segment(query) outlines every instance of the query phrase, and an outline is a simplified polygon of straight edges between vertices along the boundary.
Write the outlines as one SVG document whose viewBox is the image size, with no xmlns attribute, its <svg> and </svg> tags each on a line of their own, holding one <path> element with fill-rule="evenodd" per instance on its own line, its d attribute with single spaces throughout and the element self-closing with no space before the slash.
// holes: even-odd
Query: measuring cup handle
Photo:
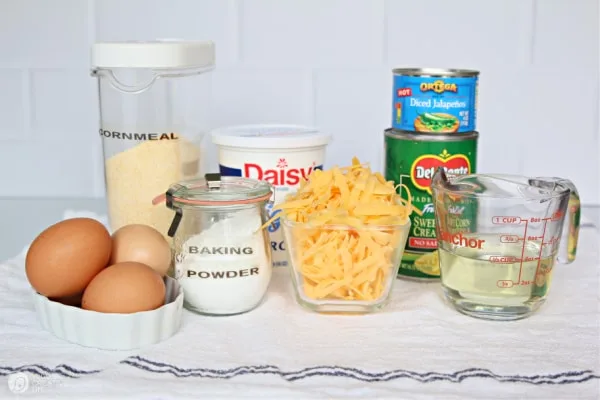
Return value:
<svg viewBox="0 0 600 400">
<path fill-rule="evenodd" d="M 578 239 L 580 226 L 581 210 L 579 193 L 575 185 L 570 181 L 566 179 L 560 179 L 559 183 L 562 184 L 570 189 L 570 194 L 563 229 L 561 243 L 559 248 L 558 259 L 560 263 L 568 264 L 574 261 L 576 257 Z"/>
</svg>

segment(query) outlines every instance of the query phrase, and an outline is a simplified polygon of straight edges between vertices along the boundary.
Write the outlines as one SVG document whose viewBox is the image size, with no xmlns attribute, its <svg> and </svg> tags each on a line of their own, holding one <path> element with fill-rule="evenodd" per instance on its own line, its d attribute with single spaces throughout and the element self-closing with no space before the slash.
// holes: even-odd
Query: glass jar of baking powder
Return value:
<svg viewBox="0 0 600 400">
<path fill-rule="evenodd" d="M 184 306 L 189 310 L 208 315 L 232 315 L 250 311 L 260 304 L 265 295 L 272 276 L 272 262 L 267 230 L 262 228 L 268 219 L 267 205 L 272 194 L 272 186 L 267 182 L 239 177 L 222 177 L 218 174 L 206 174 L 204 178 L 180 182 L 171 186 L 165 196 L 166 206 L 176 212 L 168 233 L 173 239 L 174 259 L 170 274 L 178 281 L 184 292 Z"/>
</svg>

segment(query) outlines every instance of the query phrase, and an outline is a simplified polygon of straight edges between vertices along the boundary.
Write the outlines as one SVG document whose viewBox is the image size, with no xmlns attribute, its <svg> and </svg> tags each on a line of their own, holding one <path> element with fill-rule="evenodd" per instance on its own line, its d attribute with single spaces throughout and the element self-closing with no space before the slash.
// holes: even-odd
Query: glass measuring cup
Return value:
<svg viewBox="0 0 600 400">
<path fill-rule="evenodd" d="M 535 312 L 545 302 L 551 283 L 555 262 L 570 263 L 575 259 L 579 228 L 580 212 L 579 196 L 576 187 L 569 180 L 558 178 L 533 178 L 511 175 L 491 174 L 447 175 L 443 168 L 439 168 L 432 177 L 431 187 L 434 205 L 442 286 L 446 298 L 452 306 L 462 313 L 479 318 L 498 320 L 512 320 L 524 318 Z M 568 221 L 567 229 L 563 229 L 564 221 Z"/>
</svg>

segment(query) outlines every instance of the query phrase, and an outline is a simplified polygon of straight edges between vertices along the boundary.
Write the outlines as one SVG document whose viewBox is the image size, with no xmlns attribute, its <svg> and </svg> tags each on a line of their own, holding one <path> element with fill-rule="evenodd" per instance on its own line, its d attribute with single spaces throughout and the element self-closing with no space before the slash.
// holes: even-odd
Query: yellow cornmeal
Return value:
<svg viewBox="0 0 600 400">
<path fill-rule="evenodd" d="M 110 223 L 112 229 L 116 230 L 125 225 L 134 223 L 150 225 L 159 231 L 168 239 L 167 232 L 173 217 L 173 211 L 166 208 L 164 203 L 153 205 L 152 201 L 156 196 L 166 192 L 170 185 L 184 179 L 189 179 L 197 177 L 200 154 L 200 149 L 188 141 L 181 139 L 174 140 L 145 141 L 134 147 L 118 154 L 105 161 L 106 188 Z"/>
</svg>

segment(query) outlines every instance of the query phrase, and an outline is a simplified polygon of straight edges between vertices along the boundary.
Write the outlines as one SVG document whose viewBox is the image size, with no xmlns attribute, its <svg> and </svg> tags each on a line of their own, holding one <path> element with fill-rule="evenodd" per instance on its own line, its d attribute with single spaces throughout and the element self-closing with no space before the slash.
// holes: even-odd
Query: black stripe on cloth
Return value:
<svg viewBox="0 0 600 400">
<path fill-rule="evenodd" d="M 0 366 L 0 376 L 7 376 L 19 372 L 23 373 L 27 372 L 37 376 L 44 377 L 52 375 L 60 375 L 69 378 L 79 378 L 88 375 L 99 373 L 102 370 L 83 370 L 75 368 L 65 364 L 60 364 L 54 367 L 49 367 L 38 364 L 31 364 L 14 367 L 8 366 Z"/>
<path fill-rule="evenodd" d="M 184 368 L 170 364 L 151 360 L 137 356 L 133 356 L 121 361 L 120 364 L 128 366 L 151 373 L 168 374 L 178 378 L 230 379 L 245 375 L 272 375 L 290 382 L 305 380 L 317 377 L 336 377 L 347 378 L 363 382 L 384 382 L 407 379 L 425 383 L 440 381 L 459 383 L 471 378 L 484 378 L 506 383 L 513 382 L 537 385 L 556 385 L 581 383 L 595 379 L 600 379 L 600 375 L 590 370 L 568 371 L 552 374 L 524 375 L 503 375 L 497 374 L 487 369 L 471 368 L 460 370 L 452 373 L 430 372 L 419 372 L 401 369 L 378 372 L 371 372 L 356 368 L 336 366 L 317 366 L 287 371 L 273 365 L 250 365 L 227 369 L 193 368 Z M 7 366 L 0 366 L 0 376 L 5 376 L 19 372 L 23 373 L 27 372 L 42 377 L 57 375 L 69 378 L 80 378 L 101 372 L 101 370 L 84 370 L 75 368 L 65 364 L 49 367 L 38 364 L 30 364 L 15 367 Z"/>
<path fill-rule="evenodd" d="M 552 374 L 528 375 L 503 375 L 497 374 L 487 369 L 471 368 L 450 373 L 430 372 L 418 372 L 400 369 L 380 372 L 370 372 L 355 368 L 336 366 L 317 366 L 290 371 L 284 371 L 277 366 L 269 365 L 240 366 L 235 368 L 227 369 L 192 368 L 182 368 L 171 364 L 149 360 L 138 356 L 133 356 L 120 362 L 151 373 L 169 374 L 179 378 L 229 379 L 244 375 L 274 375 L 291 382 L 308 379 L 314 377 L 343 377 L 365 382 L 383 382 L 404 379 L 410 379 L 424 383 L 439 381 L 458 383 L 470 378 L 484 378 L 491 379 L 501 382 L 517 382 L 537 385 L 550 384 L 567 384 L 580 383 L 595 379 L 600 379 L 599 375 L 590 370 L 574 371 L 568 371 Z"/>
</svg>

